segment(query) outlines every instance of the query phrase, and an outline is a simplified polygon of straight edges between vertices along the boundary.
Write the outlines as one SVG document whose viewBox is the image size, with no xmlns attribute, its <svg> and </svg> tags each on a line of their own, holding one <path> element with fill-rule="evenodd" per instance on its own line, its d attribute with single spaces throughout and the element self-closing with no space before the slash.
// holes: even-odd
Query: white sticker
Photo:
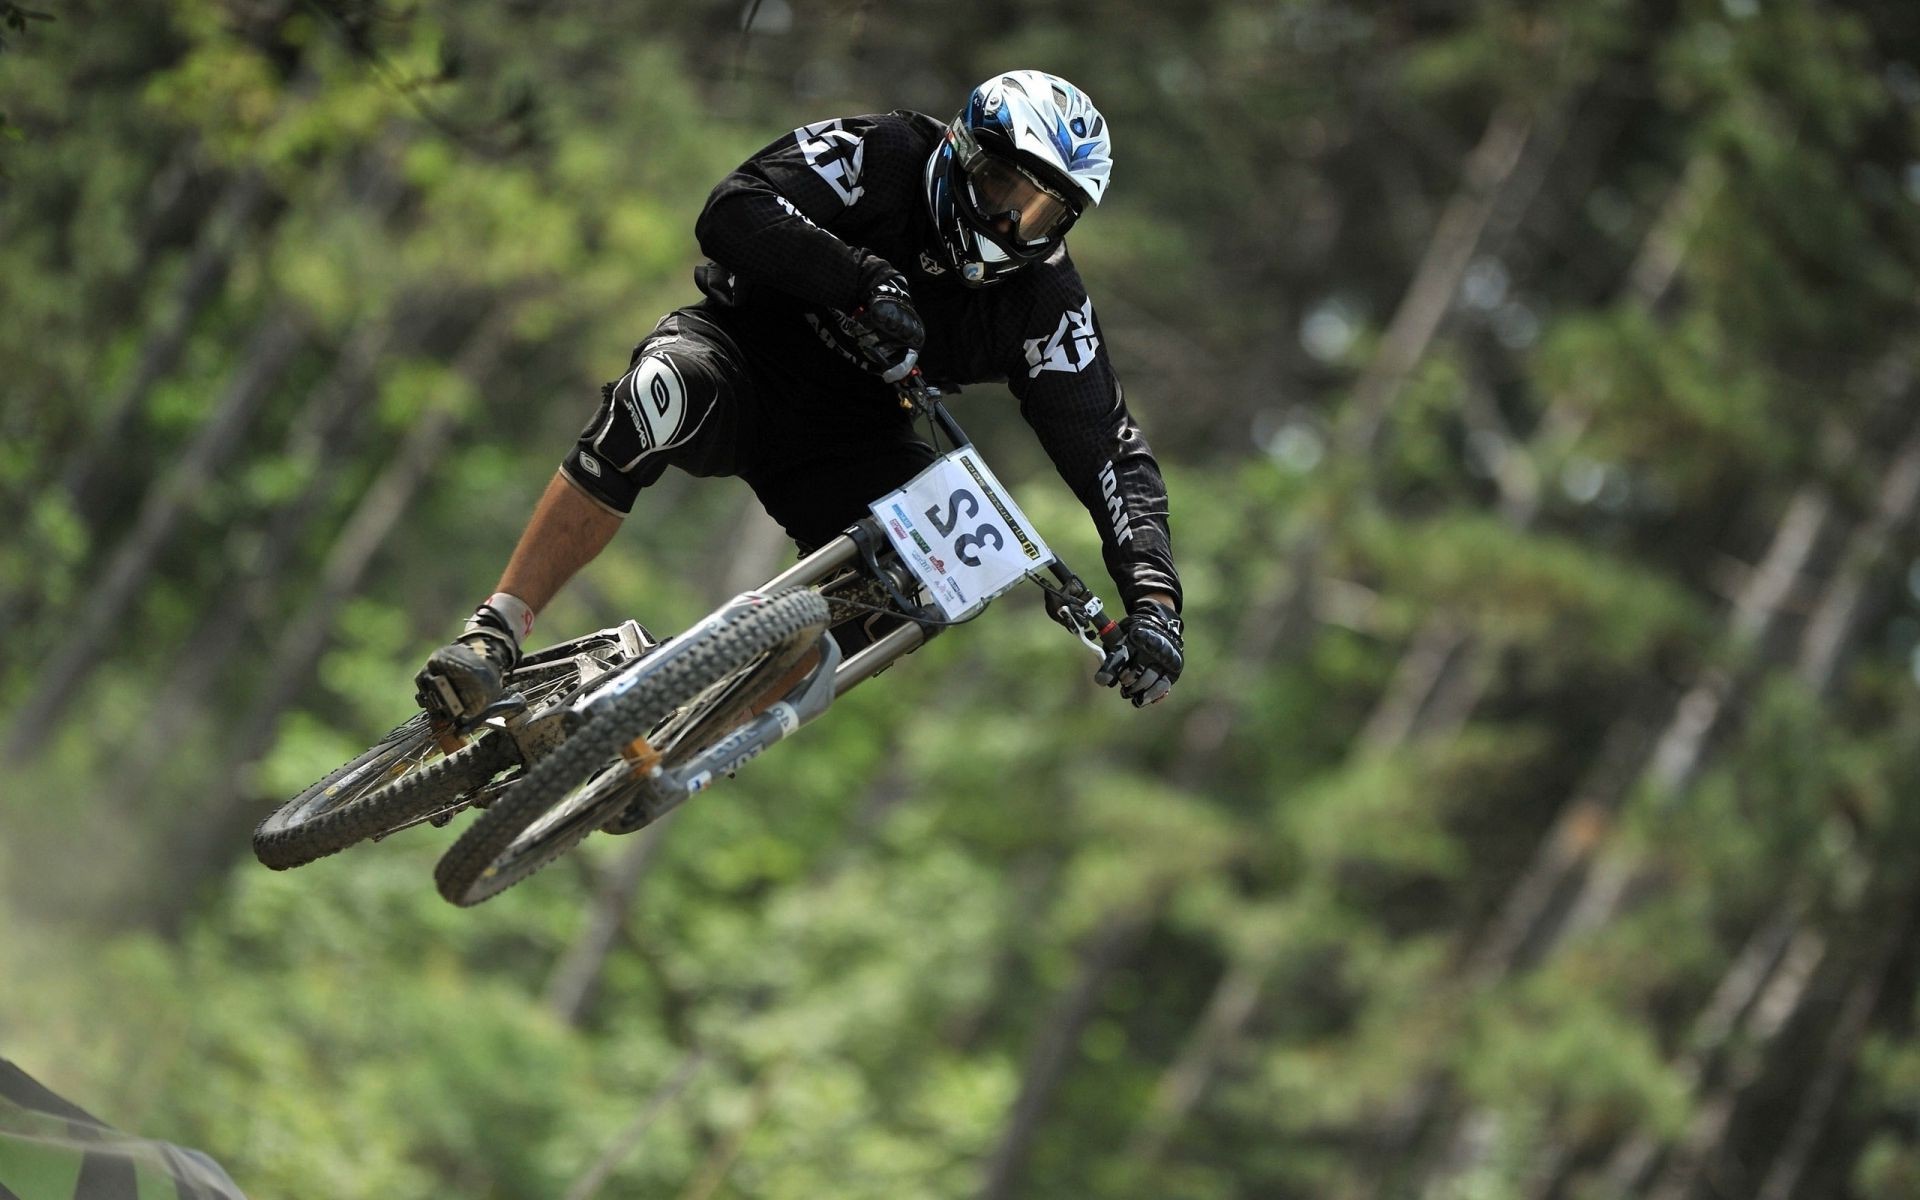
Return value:
<svg viewBox="0 0 1920 1200">
<path fill-rule="evenodd" d="M 965 619 L 1035 570 L 1053 561 L 1053 556 L 1011 497 L 969 446 L 945 455 L 903 487 L 869 506 L 899 554 L 925 586 L 946 620 Z"/>
</svg>

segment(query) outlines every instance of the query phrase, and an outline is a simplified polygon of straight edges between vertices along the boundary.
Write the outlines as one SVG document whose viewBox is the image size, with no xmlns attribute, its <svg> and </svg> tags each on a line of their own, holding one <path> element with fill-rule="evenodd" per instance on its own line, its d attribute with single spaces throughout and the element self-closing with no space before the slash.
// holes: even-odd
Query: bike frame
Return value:
<svg viewBox="0 0 1920 1200">
<path fill-rule="evenodd" d="M 908 598 L 920 585 L 894 551 L 878 521 L 869 515 L 753 592 L 746 593 L 712 615 L 709 621 L 724 621 L 732 610 L 793 587 L 814 588 L 833 600 L 832 584 L 841 579 L 874 583 L 884 590 L 902 623 L 845 658 L 830 629 L 817 642 L 821 660 L 787 691 L 719 740 L 668 768 L 643 738 L 630 758 L 642 772 L 641 806 L 648 821 L 655 820 L 823 714 L 838 697 L 914 651 L 947 626 L 933 610 Z M 1120 644 L 1118 624 L 1104 618 L 1100 600 L 1056 557 L 1049 568 L 1060 586 L 1056 589 L 1037 579 L 1049 595 L 1049 612 L 1103 658 Z M 972 443 L 917 372 L 901 385 L 902 405 L 929 419 L 955 450 Z M 646 673 L 643 666 L 632 673 L 634 682 Z M 591 696 L 576 707 L 584 710 L 592 701 Z M 671 653 L 671 644 L 656 653 Z"/>
</svg>

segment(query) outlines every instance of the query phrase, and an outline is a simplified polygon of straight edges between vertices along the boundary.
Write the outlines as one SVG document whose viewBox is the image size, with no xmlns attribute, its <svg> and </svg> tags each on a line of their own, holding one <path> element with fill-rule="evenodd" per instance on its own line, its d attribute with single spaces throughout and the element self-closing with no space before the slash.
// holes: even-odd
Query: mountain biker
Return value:
<svg viewBox="0 0 1920 1200">
<path fill-rule="evenodd" d="M 755 154 L 714 188 L 694 231 L 710 262 L 695 273 L 704 301 L 669 313 L 634 351 L 627 374 L 614 383 L 540 500 L 493 595 L 480 605 L 456 642 L 435 652 L 417 678 L 423 696 L 457 717 L 473 716 L 496 698 L 539 609 L 606 545 L 642 490 L 672 465 L 696 476 L 738 475 L 801 547 L 819 547 L 866 513 L 867 504 L 914 477 L 937 457 L 898 405 L 891 382 L 915 364 L 933 381 L 958 384 L 1004 379 L 1066 482 L 1093 516 L 1126 608 L 1124 657 L 1111 654 L 1096 678 L 1140 705 L 1162 699 L 1182 672 L 1181 590 L 1171 554 L 1165 486 L 1149 447 L 1129 415 L 1091 305 L 1062 239 L 1076 218 L 1103 198 L 1112 166 L 1107 122 L 1083 92 L 1054 75 L 1026 69 L 995 76 L 975 88 L 950 125 L 908 110 L 819 121 L 792 131 Z"/>
</svg>

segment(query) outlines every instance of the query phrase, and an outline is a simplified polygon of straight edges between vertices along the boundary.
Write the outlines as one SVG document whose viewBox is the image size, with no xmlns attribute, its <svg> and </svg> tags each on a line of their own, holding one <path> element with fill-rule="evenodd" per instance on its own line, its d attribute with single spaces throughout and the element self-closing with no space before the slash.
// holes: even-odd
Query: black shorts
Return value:
<svg viewBox="0 0 1920 1200">
<path fill-rule="evenodd" d="M 628 373 L 604 389 L 603 401 L 561 467 L 574 482 L 611 511 L 630 513 L 640 490 L 658 480 L 669 465 L 697 476 L 739 476 L 749 484 L 770 516 L 803 548 L 818 547 L 865 514 L 869 503 L 912 478 L 937 457 L 932 447 L 918 436 L 907 413 L 892 406 L 850 405 L 833 396 L 781 394 L 728 334 L 691 308 L 671 312 L 634 351 Z"/>
</svg>

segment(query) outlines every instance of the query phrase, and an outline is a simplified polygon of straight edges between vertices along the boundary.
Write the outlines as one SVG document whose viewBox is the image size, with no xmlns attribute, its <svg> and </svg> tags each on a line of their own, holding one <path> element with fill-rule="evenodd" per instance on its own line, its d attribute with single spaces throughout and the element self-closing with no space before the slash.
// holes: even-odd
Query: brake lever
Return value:
<svg viewBox="0 0 1920 1200">
<path fill-rule="evenodd" d="M 1077 620 L 1069 604 L 1063 604 L 1057 609 L 1051 611 L 1050 615 L 1059 623 L 1067 627 L 1077 638 L 1096 658 L 1104 662 L 1108 654 L 1107 649 L 1093 636 L 1084 622 Z"/>
<path fill-rule="evenodd" d="M 850 312 L 836 312 L 843 327 L 859 345 L 862 352 L 875 367 L 886 368 L 879 376 L 886 384 L 897 385 L 914 374 L 920 355 L 918 348 L 905 345 L 903 358 L 889 366 L 886 358 L 876 352 L 882 345 L 898 345 L 888 341 L 864 319 L 864 307 Z"/>
<path fill-rule="evenodd" d="M 1071 590 L 1056 587 L 1035 573 L 1028 577 L 1041 588 L 1047 600 L 1046 610 L 1049 617 L 1068 629 L 1093 655 L 1104 663 L 1113 651 L 1093 632 L 1099 628 L 1098 620 L 1104 610 L 1102 602 L 1074 578 Z"/>
</svg>

